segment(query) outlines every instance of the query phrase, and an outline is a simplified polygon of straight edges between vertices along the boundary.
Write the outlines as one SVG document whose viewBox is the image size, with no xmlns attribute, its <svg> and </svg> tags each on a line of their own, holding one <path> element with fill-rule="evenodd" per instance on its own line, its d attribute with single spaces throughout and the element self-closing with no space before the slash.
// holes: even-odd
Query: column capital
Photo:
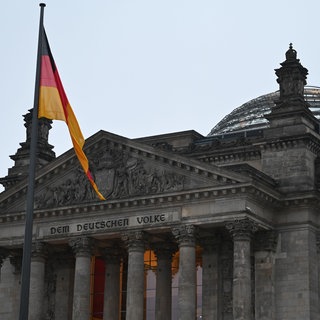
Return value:
<svg viewBox="0 0 320 320">
<path fill-rule="evenodd" d="M 71 247 L 76 257 L 85 256 L 90 256 L 92 252 L 94 245 L 94 241 L 92 238 L 86 237 L 80 237 L 78 238 L 77 238 L 69 240 L 69 244 Z"/>
<path fill-rule="evenodd" d="M 132 231 L 126 232 L 121 235 L 121 238 L 128 250 L 145 250 L 146 245 L 147 241 L 147 235 L 144 231 L 140 230 L 138 231 Z"/>
<path fill-rule="evenodd" d="M 32 259 L 46 259 L 48 255 L 48 246 L 46 243 L 39 241 L 37 241 L 32 243 Z"/>
<path fill-rule="evenodd" d="M 254 251 L 264 251 L 275 252 L 276 250 L 278 238 L 278 233 L 274 230 L 262 230 L 257 232 L 254 236 Z"/>
<path fill-rule="evenodd" d="M 253 235 L 258 229 L 256 223 L 252 220 L 248 218 L 245 218 L 241 219 L 235 219 L 234 221 L 228 222 L 226 224 L 226 228 L 230 233 L 234 241 L 235 240 L 240 240 L 247 241 L 251 240 L 251 239 Z"/>
<path fill-rule="evenodd" d="M 197 230 L 195 226 L 193 225 L 183 225 L 176 227 L 172 228 L 172 232 L 179 245 L 179 247 L 184 246 L 195 246 L 196 240 L 196 232 Z"/>
</svg>

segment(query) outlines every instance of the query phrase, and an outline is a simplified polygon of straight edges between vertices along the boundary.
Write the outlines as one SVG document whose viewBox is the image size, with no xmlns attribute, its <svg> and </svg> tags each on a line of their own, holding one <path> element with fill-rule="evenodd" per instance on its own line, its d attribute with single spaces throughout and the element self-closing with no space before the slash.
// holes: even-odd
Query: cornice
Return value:
<svg viewBox="0 0 320 320">
<path fill-rule="evenodd" d="M 217 152 L 212 152 L 212 153 L 200 156 L 197 156 L 197 159 L 206 163 L 209 163 L 218 165 L 236 163 L 246 161 L 260 160 L 261 158 L 261 150 L 257 148 L 251 148 L 251 150 L 241 149 L 243 150 L 234 150 L 236 149 L 228 150 L 217 150 Z"/>
<path fill-rule="evenodd" d="M 238 197 L 242 198 L 246 197 L 254 199 L 260 203 L 265 203 L 271 206 L 277 207 L 280 205 L 278 193 L 268 189 L 264 190 L 260 189 L 260 186 L 249 183 L 243 183 L 241 184 L 220 186 L 189 190 L 182 191 L 171 193 L 154 195 L 146 197 L 142 196 L 133 198 L 105 201 L 97 201 L 93 203 L 81 203 L 77 205 L 49 209 L 40 209 L 34 211 L 34 220 L 54 218 L 65 218 L 74 216 L 104 212 L 108 214 L 113 214 L 119 212 L 145 211 L 156 208 L 166 208 L 181 206 L 188 204 L 195 203 L 208 202 L 223 198 L 230 199 Z M 0 223 L 22 223 L 25 219 L 25 212 L 13 212 L 0 215 Z"/>
<path fill-rule="evenodd" d="M 38 210 L 34 210 L 34 221 L 41 221 L 42 219 L 59 218 L 63 219 L 73 216 L 77 216 L 104 212 L 108 214 L 114 214 L 119 212 L 145 211 L 160 207 L 165 208 L 169 208 L 191 204 L 214 201 L 218 199 L 225 199 L 248 198 L 263 204 L 277 208 L 302 207 L 307 207 L 320 208 L 320 195 L 318 191 L 295 194 L 284 196 L 271 189 L 265 189 L 258 183 L 243 183 L 243 184 L 219 187 L 205 188 L 158 195 L 154 195 L 149 197 L 137 197 L 133 198 L 81 204 L 70 206 L 57 208 Z M 25 212 L 13 212 L 0 215 L 0 224 L 5 223 L 20 223 L 25 221 Z"/>
<path fill-rule="evenodd" d="M 273 139 L 267 140 L 259 144 L 261 151 L 273 151 L 271 152 L 277 151 L 297 148 L 304 147 L 311 151 L 318 156 L 320 155 L 320 141 L 314 134 L 308 133 L 310 134 L 305 134 L 300 136 L 292 137 L 281 137 L 277 140 Z"/>
<path fill-rule="evenodd" d="M 319 207 L 320 205 L 320 195 L 319 191 L 315 190 L 314 190 L 307 192 L 295 193 L 287 195 L 282 198 L 282 202 L 284 207 L 292 207 L 290 206 L 298 207 L 296 206 L 302 207 L 306 206 L 311 207 L 309 206 L 315 207 Z"/>
</svg>

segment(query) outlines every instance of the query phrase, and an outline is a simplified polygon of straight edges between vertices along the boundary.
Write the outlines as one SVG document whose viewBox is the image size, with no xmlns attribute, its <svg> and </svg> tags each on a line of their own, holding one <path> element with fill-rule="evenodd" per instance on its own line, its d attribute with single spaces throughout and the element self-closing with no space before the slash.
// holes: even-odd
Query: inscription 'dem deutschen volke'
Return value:
<svg viewBox="0 0 320 320">
<path fill-rule="evenodd" d="M 142 226 L 148 226 L 157 225 L 180 220 L 180 213 L 175 211 L 162 213 L 141 215 L 137 216 L 133 216 L 120 218 L 98 219 L 92 219 L 91 221 L 87 221 L 74 223 L 68 223 L 61 225 L 53 225 L 44 227 L 40 227 L 39 234 L 41 236 L 55 236 L 79 233 L 96 232 L 102 232 L 105 230 L 110 230 L 126 228 Z"/>
</svg>

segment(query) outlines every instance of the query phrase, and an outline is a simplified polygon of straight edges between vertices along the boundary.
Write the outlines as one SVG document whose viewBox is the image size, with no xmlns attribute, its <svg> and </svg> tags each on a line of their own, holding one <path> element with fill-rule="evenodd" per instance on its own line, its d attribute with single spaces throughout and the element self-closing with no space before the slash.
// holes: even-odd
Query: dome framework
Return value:
<svg viewBox="0 0 320 320">
<path fill-rule="evenodd" d="M 268 121 L 264 116 L 270 113 L 272 108 L 275 106 L 275 102 L 279 99 L 280 94 L 279 90 L 274 92 L 255 98 L 243 104 L 224 117 L 211 131 L 207 136 L 213 136 L 227 133 L 257 129 L 262 129 L 268 127 Z M 320 120 L 320 87 L 312 86 L 304 86 L 304 97 L 309 106 L 309 108 L 317 119 Z"/>
</svg>

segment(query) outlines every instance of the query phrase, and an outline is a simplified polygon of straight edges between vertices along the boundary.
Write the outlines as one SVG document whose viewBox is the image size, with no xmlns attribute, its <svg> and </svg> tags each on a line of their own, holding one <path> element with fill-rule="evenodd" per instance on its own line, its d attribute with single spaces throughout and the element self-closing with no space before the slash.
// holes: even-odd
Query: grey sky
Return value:
<svg viewBox="0 0 320 320">
<path fill-rule="evenodd" d="M 86 138 L 101 129 L 132 138 L 193 129 L 204 135 L 208 134 L 213 126 L 227 114 L 248 100 L 278 89 L 274 70 L 285 59 L 284 55 L 291 41 L 302 63 L 309 71 L 308 85 L 320 85 L 320 45 L 318 37 L 320 0 L 299 1 L 295 0 L 231 0 L 227 1 L 207 0 L 94 0 L 47 0 L 44 21 L 49 41 L 65 90 Z M 9 158 L 25 139 L 25 130 L 22 116 L 33 106 L 34 85 L 40 2 L 32 0 L 2 0 L 0 18 L 1 55 L 0 64 L 1 76 L 0 83 L 2 102 L 0 177 L 6 175 L 13 162 Z M 72 147 L 66 125 L 62 122 L 54 121 L 49 140 L 58 156 Z"/>
</svg>

